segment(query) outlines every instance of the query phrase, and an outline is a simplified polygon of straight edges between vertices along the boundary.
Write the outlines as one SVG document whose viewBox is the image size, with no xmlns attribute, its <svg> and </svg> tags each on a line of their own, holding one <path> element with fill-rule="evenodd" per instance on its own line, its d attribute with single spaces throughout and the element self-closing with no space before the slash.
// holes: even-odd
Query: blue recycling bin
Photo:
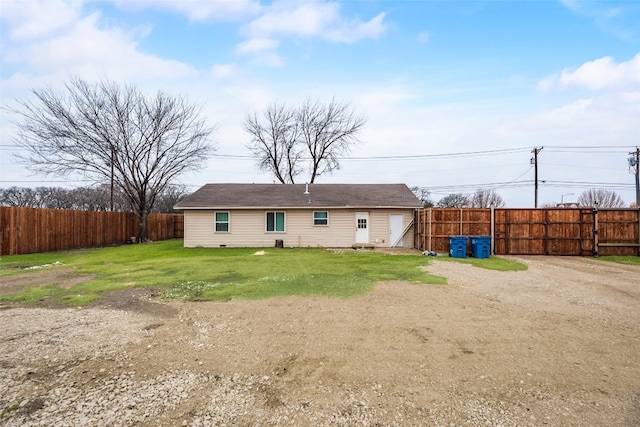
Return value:
<svg viewBox="0 0 640 427">
<path fill-rule="evenodd" d="M 491 236 L 471 236 L 471 246 L 472 256 L 475 258 L 489 258 L 491 253 Z"/>
<path fill-rule="evenodd" d="M 467 243 L 468 239 L 467 236 L 449 236 L 449 256 L 455 258 L 466 258 L 467 254 Z"/>
</svg>

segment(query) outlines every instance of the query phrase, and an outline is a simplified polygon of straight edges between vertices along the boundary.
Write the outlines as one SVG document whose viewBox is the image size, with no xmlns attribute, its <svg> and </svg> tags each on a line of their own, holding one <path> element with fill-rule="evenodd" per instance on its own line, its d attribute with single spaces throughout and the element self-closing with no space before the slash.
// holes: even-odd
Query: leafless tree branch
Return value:
<svg viewBox="0 0 640 427">
<path fill-rule="evenodd" d="M 322 174 L 332 172 L 340 167 L 339 159 L 349 153 L 352 146 L 358 142 L 358 135 L 366 123 L 366 118 L 355 115 L 349 104 L 341 104 L 334 100 L 325 105 L 317 101 L 306 100 L 299 108 L 291 108 L 284 105 L 273 104 L 266 109 L 261 118 L 255 113 L 246 116 L 244 129 L 251 135 L 251 141 L 248 147 L 257 161 L 258 167 L 263 170 L 272 172 L 277 180 L 282 183 L 294 183 L 303 171 L 305 163 L 310 174 L 307 182 L 312 183 Z"/>
<path fill-rule="evenodd" d="M 582 206 L 597 206 L 605 208 L 616 208 L 625 206 L 624 200 L 615 191 L 607 189 L 597 188 L 590 188 L 592 189 L 585 190 L 577 199 L 578 204 Z"/>
<path fill-rule="evenodd" d="M 102 184 L 112 180 L 127 199 L 131 207 L 140 217 L 140 242 L 146 238 L 146 221 L 158 195 L 180 174 L 199 168 L 213 150 L 212 143 L 213 130 L 202 117 L 202 108 L 189 103 L 184 98 L 159 92 L 153 96 L 146 95 L 133 86 L 107 81 L 91 84 L 76 76 L 66 85 L 65 90 L 59 93 L 49 89 L 33 90 L 34 100 L 20 102 L 20 108 L 13 110 L 20 118 L 16 143 L 28 153 L 19 158 L 30 170 L 48 175 L 65 176 L 78 172 Z"/>
<path fill-rule="evenodd" d="M 489 208 L 493 204 L 494 207 L 499 208 L 504 207 L 505 203 L 501 196 L 491 189 L 479 189 L 470 197 L 470 207 L 477 208 Z"/>
</svg>

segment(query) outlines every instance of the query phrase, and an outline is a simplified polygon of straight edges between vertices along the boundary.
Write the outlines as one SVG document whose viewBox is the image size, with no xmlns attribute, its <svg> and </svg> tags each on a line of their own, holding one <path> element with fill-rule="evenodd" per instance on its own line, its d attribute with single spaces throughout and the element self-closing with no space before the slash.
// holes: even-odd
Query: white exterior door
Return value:
<svg viewBox="0 0 640 427">
<path fill-rule="evenodd" d="M 389 215 L 389 227 L 390 233 L 389 244 L 391 247 L 402 246 L 403 216 L 404 215 Z"/>
<path fill-rule="evenodd" d="M 356 212 L 356 233 L 355 240 L 356 244 L 369 244 L 369 212 Z"/>
</svg>

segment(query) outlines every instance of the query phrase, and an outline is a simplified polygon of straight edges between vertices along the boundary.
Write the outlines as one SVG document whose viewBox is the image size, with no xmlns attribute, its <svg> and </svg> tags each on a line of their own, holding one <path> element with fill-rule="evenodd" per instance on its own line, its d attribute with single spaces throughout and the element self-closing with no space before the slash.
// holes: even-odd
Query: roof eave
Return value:
<svg viewBox="0 0 640 427">
<path fill-rule="evenodd" d="M 418 205 L 413 206 L 391 205 L 390 206 L 384 205 L 338 205 L 334 206 L 328 205 L 308 205 L 306 206 L 174 206 L 174 210 L 253 210 L 276 209 L 296 210 L 317 209 L 418 209 L 423 206 Z"/>
</svg>

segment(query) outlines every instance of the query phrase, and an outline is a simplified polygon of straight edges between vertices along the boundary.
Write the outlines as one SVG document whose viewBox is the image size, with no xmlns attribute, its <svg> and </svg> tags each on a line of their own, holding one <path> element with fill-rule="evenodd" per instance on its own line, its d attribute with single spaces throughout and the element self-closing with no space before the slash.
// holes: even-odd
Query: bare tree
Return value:
<svg viewBox="0 0 640 427">
<path fill-rule="evenodd" d="M 248 146 L 256 160 L 260 169 L 272 172 L 276 179 L 282 183 L 295 183 L 299 175 L 307 168 L 309 175 L 307 182 L 314 183 L 316 178 L 326 173 L 330 173 L 340 167 L 340 157 L 348 154 L 352 146 L 359 141 L 357 136 L 366 123 L 366 118 L 355 115 L 349 104 L 338 102 L 334 99 L 326 105 L 316 101 L 307 100 L 299 108 L 291 108 L 284 105 L 273 104 L 266 109 L 261 118 L 255 112 L 245 117 L 244 128 L 251 136 L 251 141 Z"/>
<path fill-rule="evenodd" d="M 201 117 L 201 108 L 189 103 L 185 99 L 159 92 L 149 97 L 133 86 L 104 81 L 92 84 L 77 77 L 71 80 L 62 92 L 56 92 L 51 89 L 33 90 L 36 100 L 20 102 L 20 108 L 11 110 L 21 118 L 17 125 L 19 130 L 16 143 L 29 154 L 19 157 L 32 171 L 64 177 L 77 172 L 99 183 L 111 183 L 123 193 L 133 211 L 140 217 L 138 241 L 146 240 L 147 217 L 154 205 L 157 196 L 180 174 L 199 168 L 212 150 L 210 142 L 213 131 Z"/>
<path fill-rule="evenodd" d="M 156 204 L 154 207 L 153 212 L 169 213 L 174 212 L 173 207 L 183 198 L 188 194 L 185 186 L 177 185 L 170 185 L 157 197 Z"/>
<path fill-rule="evenodd" d="M 582 192 L 577 201 L 580 206 L 596 206 L 606 208 L 610 208 L 625 207 L 625 201 L 613 190 L 598 188 L 592 188 Z"/>
<path fill-rule="evenodd" d="M 467 195 L 460 193 L 455 194 L 451 194 L 446 196 L 439 200 L 436 206 L 440 207 L 451 208 L 461 208 L 470 206 L 470 201 Z"/>
<path fill-rule="evenodd" d="M 70 197 L 70 191 L 61 187 L 39 187 L 35 189 L 39 202 L 37 207 L 41 208 L 60 209 L 74 209 L 74 204 L 73 197 Z"/>
<path fill-rule="evenodd" d="M 80 187 L 68 191 L 68 198 L 73 201 L 70 209 L 96 211 L 107 211 L 111 210 L 118 211 L 125 211 L 129 210 L 129 204 L 126 198 L 120 189 L 116 188 L 112 193 L 109 185 L 104 184 L 93 187 Z"/>
<path fill-rule="evenodd" d="M 328 105 L 322 105 L 318 101 L 312 102 L 308 99 L 301 107 L 298 114 L 298 121 L 301 128 L 302 140 L 311 159 L 309 183 L 314 183 L 315 178 L 325 173 L 339 169 L 339 158 L 349 153 L 352 145 L 358 142 L 357 134 L 363 129 L 367 119 L 355 115 L 349 104 L 340 104 L 333 99 Z"/>
<path fill-rule="evenodd" d="M 258 162 L 259 169 L 273 173 L 277 180 L 282 183 L 294 183 L 296 176 L 301 173 L 300 161 L 302 156 L 302 150 L 298 143 L 300 133 L 295 111 L 288 108 L 284 105 L 273 104 L 266 109 L 261 120 L 255 112 L 245 118 L 244 127 L 252 138 L 249 148 Z"/>
<path fill-rule="evenodd" d="M 493 204 L 494 207 L 500 208 L 505 206 L 505 203 L 501 196 L 496 193 L 493 189 L 479 189 L 470 197 L 470 207 L 479 208 L 489 208 Z"/>
<path fill-rule="evenodd" d="M 416 195 L 416 196 L 420 201 L 421 202 L 423 207 L 432 207 L 434 206 L 434 202 L 431 198 L 430 192 L 426 188 L 422 188 L 418 186 L 414 186 L 409 189 Z"/>
<path fill-rule="evenodd" d="M 4 206 L 23 207 L 38 207 L 38 196 L 35 190 L 31 188 L 23 188 L 14 186 L 0 191 L 0 205 Z"/>
</svg>

